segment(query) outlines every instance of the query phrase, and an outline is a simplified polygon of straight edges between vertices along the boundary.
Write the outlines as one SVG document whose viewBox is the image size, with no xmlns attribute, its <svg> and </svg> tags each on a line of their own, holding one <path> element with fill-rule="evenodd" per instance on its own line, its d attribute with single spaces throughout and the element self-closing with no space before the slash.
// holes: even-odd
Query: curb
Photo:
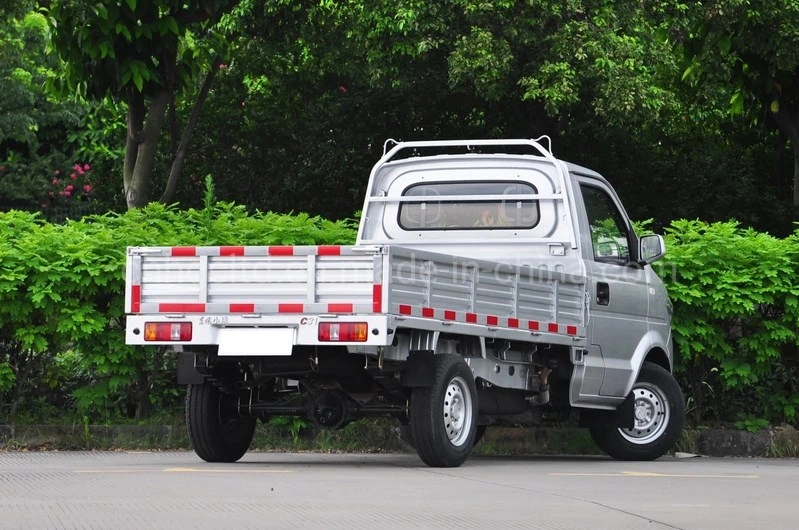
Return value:
<svg viewBox="0 0 799 530">
<path fill-rule="evenodd" d="M 190 445 L 183 425 L 129 425 L 115 426 L 74 424 L 76 425 L 28 425 L 22 426 L 0 425 L 0 450 L 137 449 L 188 449 Z M 258 424 L 253 450 L 282 450 L 396 452 L 413 452 L 412 447 L 402 440 L 399 427 L 395 425 L 375 425 L 354 423 L 340 431 L 329 431 L 313 428 L 304 429 L 300 435 L 293 438 L 287 431 Z M 673 450 L 684 455 L 723 457 L 799 457 L 799 431 L 791 426 L 782 426 L 754 433 L 732 429 L 686 429 Z M 475 447 L 474 454 L 489 455 L 601 455 L 586 429 L 563 427 L 523 427 L 517 428 L 495 427 L 487 430 L 483 439 Z"/>
</svg>

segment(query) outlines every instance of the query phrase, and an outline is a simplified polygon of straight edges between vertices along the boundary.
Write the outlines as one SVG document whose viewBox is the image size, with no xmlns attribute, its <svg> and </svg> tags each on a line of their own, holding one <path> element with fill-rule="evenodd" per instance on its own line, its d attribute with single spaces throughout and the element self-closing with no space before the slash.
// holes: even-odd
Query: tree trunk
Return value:
<svg viewBox="0 0 799 530">
<path fill-rule="evenodd" d="M 129 129 L 128 140 L 126 144 L 125 167 L 125 195 L 128 209 L 143 207 L 149 202 L 152 174 L 161 133 L 169 100 L 169 93 L 168 89 L 162 89 L 152 97 L 144 126 L 141 131 L 135 131 L 131 135 L 131 125 L 135 126 L 139 117 L 130 113 L 140 109 L 129 108 L 129 117 L 128 121 Z"/>
<path fill-rule="evenodd" d="M 209 92 L 211 84 L 220 67 L 221 60 L 218 56 L 213 62 L 211 69 L 204 81 L 194 105 L 189 119 L 185 128 L 179 144 L 175 152 L 169 177 L 163 194 L 160 200 L 163 203 L 168 203 L 172 201 L 176 190 L 178 181 L 182 173 L 188 152 L 188 148 L 202 108 Z"/>
<path fill-rule="evenodd" d="M 8 420 L 11 425 L 16 424 L 16 414 L 23 396 L 23 389 L 27 386 L 29 373 L 33 362 L 33 354 L 28 350 L 17 349 L 15 344 L 13 347 L 16 351 L 17 362 L 16 367 L 17 369 L 15 374 L 16 378 Z"/>
<path fill-rule="evenodd" d="M 132 181 L 135 165 L 138 154 L 138 146 L 143 140 L 144 102 L 142 94 L 131 90 L 128 95 L 127 129 L 123 170 L 123 182 L 124 192 L 126 196 Z"/>
<path fill-rule="evenodd" d="M 136 391 L 136 406 L 134 419 L 137 421 L 145 419 L 150 416 L 150 384 L 147 375 L 147 371 L 145 366 L 136 367 L 137 378 Z"/>
</svg>

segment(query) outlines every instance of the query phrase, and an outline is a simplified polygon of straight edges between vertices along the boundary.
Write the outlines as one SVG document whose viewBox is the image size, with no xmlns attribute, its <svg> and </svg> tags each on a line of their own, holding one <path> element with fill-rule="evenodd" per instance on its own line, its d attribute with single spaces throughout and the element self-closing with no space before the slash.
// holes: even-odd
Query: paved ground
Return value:
<svg viewBox="0 0 799 530">
<path fill-rule="evenodd" d="M 799 460 L 757 459 L 667 458 L 647 463 L 618 462 L 603 458 L 503 457 L 474 457 L 458 469 L 425 468 L 414 454 L 318 454 L 248 453 L 240 463 L 227 465 L 205 464 L 190 452 L 0 452 L 0 528 L 311 528 L 382 529 L 386 528 L 531 529 L 701 529 L 799 529 Z"/>
</svg>

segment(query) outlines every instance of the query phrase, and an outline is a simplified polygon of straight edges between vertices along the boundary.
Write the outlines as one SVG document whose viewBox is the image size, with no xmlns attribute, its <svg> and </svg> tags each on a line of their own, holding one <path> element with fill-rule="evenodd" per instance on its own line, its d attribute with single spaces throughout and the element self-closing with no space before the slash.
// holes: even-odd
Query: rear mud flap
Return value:
<svg viewBox="0 0 799 530">
<path fill-rule="evenodd" d="M 430 387 L 433 385 L 435 372 L 435 353 L 431 350 L 419 350 L 409 352 L 403 384 L 408 387 Z"/>
<path fill-rule="evenodd" d="M 182 352 L 178 354 L 177 373 L 177 383 L 181 385 L 200 384 L 204 383 L 204 376 L 195 369 L 195 354 L 188 352 Z"/>
</svg>

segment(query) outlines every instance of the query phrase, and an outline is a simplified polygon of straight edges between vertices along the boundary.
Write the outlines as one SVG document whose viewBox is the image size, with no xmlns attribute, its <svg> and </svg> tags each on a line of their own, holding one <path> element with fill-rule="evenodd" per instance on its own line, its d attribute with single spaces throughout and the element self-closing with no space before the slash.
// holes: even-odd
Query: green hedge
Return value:
<svg viewBox="0 0 799 530">
<path fill-rule="evenodd" d="M 179 398 L 172 379 L 174 359 L 161 348 L 134 348 L 124 345 L 124 268 L 126 247 L 141 245 L 221 245 L 225 244 L 268 245 L 336 244 L 354 241 L 355 226 L 352 221 L 331 222 L 317 217 L 263 213 L 249 215 L 243 207 L 223 203 L 196 210 L 182 211 L 156 204 L 120 215 L 91 216 L 61 224 L 45 224 L 38 215 L 15 211 L 0 214 L 0 415 L 0 422 L 68 415 L 71 419 L 87 417 L 93 421 L 114 420 L 127 416 L 141 418 L 170 405 Z"/>
<path fill-rule="evenodd" d="M 92 216 L 62 224 L 46 224 L 38 215 L 21 212 L 0 212 L 0 423 L 69 419 L 75 421 L 118 421 L 124 418 L 143 418 L 153 413 L 174 414 L 179 408 L 178 388 L 174 382 L 174 358 L 162 349 L 124 346 L 124 275 L 125 247 L 139 245 L 204 245 L 345 244 L 354 240 L 356 227 L 352 221 L 332 222 L 308 215 L 248 214 L 243 207 L 207 200 L 204 209 L 184 211 L 155 204 L 119 215 Z M 674 335 L 678 376 L 687 395 L 690 415 L 697 423 L 712 421 L 737 422 L 750 429 L 768 423 L 797 422 L 799 371 L 798 335 L 799 309 L 799 234 L 783 240 L 742 228 L 732 222 L 709 225 L 698 221 L 676 221 L 666 231 L 668 255 L 658 266 L 674 304 Z"/>
<path fill-rule="evenodd" d="M 658 265 L 659 272 L 666 282 L 674 308 L 673 326 L 678 375 L 688 398 L 689 411 L 695 421 L 734 421 L 750 429 L 764 426 L 768 423 L 796 422 L 799 403 L 799 232 L 784 240 L 738 226 L 735 222 L 709 224 L 684 220 L 675 222 L 666 230 L 667 258 Z"/>
</svg>

